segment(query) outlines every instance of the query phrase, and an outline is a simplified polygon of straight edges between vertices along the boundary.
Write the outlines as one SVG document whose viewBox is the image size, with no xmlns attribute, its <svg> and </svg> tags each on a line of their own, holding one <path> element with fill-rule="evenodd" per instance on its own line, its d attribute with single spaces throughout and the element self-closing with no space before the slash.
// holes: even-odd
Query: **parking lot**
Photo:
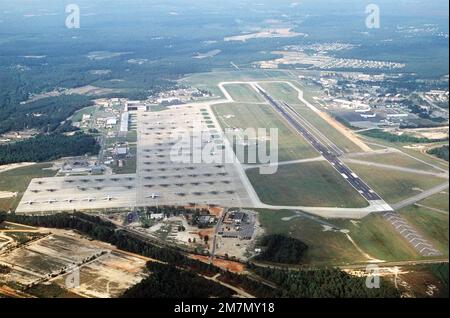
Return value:
<svg viewBox="0 0 450 318">
<path fill-rule="evenodd" d="M 208 106 L 202 105 L 185 105 L 172 107 L 161 111 L 137 111 L 137 174 L 72 176 L 33 179 L 15 212 L 22 213 L 48 212 L 119 208 L 141 206 L 201 204 L 214 204 L 224 206 L 252 206 L 252 203 L 236 169 L 235 163 L 224 163 L 225 151 L 233 151 L 223 146 L 222 132 Z"/>
<path fill-rule="evenodd" d="M 137 201 L 139 206 L 161 204 L 167 205 L 196 203 L 201 204 L 216 204 L 226 206 L 234 206 L 251 205 L 246 190 L 242 184 L 233 163 L 224 163 L 225 150 L 220 129 L 212 119 L 213 115 L 209 108 L 202 106 L 178 106 L 165 111 L 157 112 L 143 112 L 138 114 L 138 124 Z"/>
</svg>

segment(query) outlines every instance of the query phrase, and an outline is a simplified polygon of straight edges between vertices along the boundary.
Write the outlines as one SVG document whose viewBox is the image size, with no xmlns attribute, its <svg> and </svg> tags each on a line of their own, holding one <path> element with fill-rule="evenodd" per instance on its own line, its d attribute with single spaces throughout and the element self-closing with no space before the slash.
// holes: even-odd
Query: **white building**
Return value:
<svg viewBox="0 0 450 318">
<path fill-rule="evenodd" d="M 117 118 L 108 118 L 106 121 L 106 125 L 111 126 L 116 125 L 117 123 Z"/>
<path fill-rule="evenodd" d="M 123 112 L 125 113 L 122 113 L 121 117 L 120 132 L 128 132 L 129 117 L 129 113 L 127 112 Z"/>
</svg>

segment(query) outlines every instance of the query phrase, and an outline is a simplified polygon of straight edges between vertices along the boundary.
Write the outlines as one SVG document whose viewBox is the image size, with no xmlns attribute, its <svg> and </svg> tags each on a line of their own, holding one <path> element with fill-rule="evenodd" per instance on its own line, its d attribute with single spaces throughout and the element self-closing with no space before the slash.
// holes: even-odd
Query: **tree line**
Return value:
<svg viewBox="0 0 450 318">
<path fill-rule="evenodd" d="M 439 158 L 444 160 L 449 161 L 449 146 L 447 145 L 445 146 L 434 148 L 428 151 L 428 153 L 434 155 Z"/>
<path fill-rule="evenodd" d="M 253 271 L 262 277 L 276 284 L 280 287 L 280 297 L 287 298 L 399 298 L 401 294 L 390 281 L 384 278 L 380 278 L 380 288 L 375 288 L 369 289 L 366 285 L 366 277 L 359 277 L 351 275 L 337 268 L 325 268 L 296 270 L 278 269 L 272 268 L 254 267 Z"/>
<path fill-rule="evenodd" d="M 382 130 L 380 129 L 374 129 L 370 130 L 361 132 L 361 134 L 369 137 L 386 140 L 390 142 L 411 143 L 428 143 L 448 140 L 448 138 L 436 140 L 429 139 L 424 137 L 417 137 L 404 134 L 400 135 L 393 134 Z"/>
<path fill-rule="evenodd" d="M 10 131 L 20 131 L 33 128 L 46 133 L 55 131 L 62 123 L 76 111 L 91 105 L 90 97 L 79 95 L 63 95 L 61 96 L 44 98 L 30 103 L 17 105 L 14 107 L 0 107 L 0 134 Z"/>
<path fill-rule="evenodd" d="M 149 276 L 127 290 L 122 296 L 122 298 L 206 298 L 213 297 L 228 298 L 232 296 L 234 292 L 218 283 L 206 279 L 200 276 L 195 273 L 180 269 L 172 265 L 168 265 L 152 262 L 148 262 L 146 266 L 150 274 Z"/>
<path fill-rule="evenodd" d="M 263 247 L 263 251 L 255 258 L 257 260 L 269 262 L 291 264 L 297 264 L 301 262 L 306 251 L 307 251 L 308 247 L 305 243 L 297 239 L 278 234 L 274 234 L 265 236 L 260 240 L 259 245 Z"/>
<path fill-rule="evenodd" d="M 8 144 L 0 145 L 0 165 L 5 164 L 21 162 L 42 162 L 54 160 L 63 157 L 68 156 L 93 155 L 98 154 L 100 147 L 94 137 L 80 132 L 77 132 L 72 135 L 67 135 L 60 133 L 44 134 L 38 135 L 29 139 Z"/>
</svg>

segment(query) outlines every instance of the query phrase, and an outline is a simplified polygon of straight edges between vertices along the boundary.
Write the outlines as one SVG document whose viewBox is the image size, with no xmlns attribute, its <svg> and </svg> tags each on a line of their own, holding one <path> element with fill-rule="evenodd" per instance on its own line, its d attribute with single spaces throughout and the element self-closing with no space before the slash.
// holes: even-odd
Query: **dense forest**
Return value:
<svg viewBox="0 0 450 318">
<path fill-rule="evenodd" d="M 448 161 L 449 161 L 449 147 L 448 145 L 446 146 L 434 148 L 428 151 L 428 153 L 436 156 L 441 159 Z"/>
<path fill-rule="evenodd" d="M 400 297 L 400 293 L 391 282 L 381 277 L 380 288 L 376 288 L 370 289 L 366 287 L 366 278 L 353 276 L 338 269 L 293 270 L 286 270 L 257 267 L 252 270 L 262 277 L 278 285 L 281 293 L 280 297 L 297 298 L 396 298 Z"/>
<path fill-rule="evenodd" d="M 76 111 L 92 104 L 89 97 L 78 95 L 64 95 L 62 96 L 46 98 L 25 104 L 17 105 L 14 107 L 9 107 L 6 105 L 0 106 L 0 134 L 10 131 L 18 131 L 35 128 L 42 132 L 51 132 L 55 130 L 69 117 Z"/>
<path fill-rule="evenodd" d="M 94 137 L 81 133 L 76 133 L 70 136 L 58 133 L 54 133 L 47 135 L 40 135 L 26 140 L 8 144 L 0 145 L 0 165 L 5 164 L 23 162 L 42 162 L 49 161 L 68 156 L 93 155 L 99 152 L 100 147 Z"/>
<path fill-rule="evenodd" d="M 257 256 L 256 259 L 262 261 L 278 263 L 292 264 L 296 264 L 300 263 L 305 253 L 308 248 L 308 246 L 299 240 L 282 235 L 275 234 L 265 236 L 261 239 L 259 245 L 263 247 L 262 253 Z"/>
<path fill-rule="evenodd" d="M 383 131 L 384 130 L 378 129 L 374 129 L 370 130 L 361 132 L 361 134 L 369 137 L 386 140 L 390 142 L 411 143 L 428 143 L 438 141 L 444 141 L 449 139 L 436 140 L 432 140 L 427 138 L 421 137 L 423 138 L 402 134 L 404 135 L 398 135 Z"/>
<path fill-rule="evenodd" d="M 172 265 L 168 265 L 152 262 L 147 262 L 147 268 L 150 272 L 149 276 L 139 283 L 127 290 L 121 297 L 125 298 L 206 298 L 213 297 L 228 298 L 232 296 L 234 292 L 216 282 L 211 281 L 194 273 L 182 270 Z"/>
</svg>

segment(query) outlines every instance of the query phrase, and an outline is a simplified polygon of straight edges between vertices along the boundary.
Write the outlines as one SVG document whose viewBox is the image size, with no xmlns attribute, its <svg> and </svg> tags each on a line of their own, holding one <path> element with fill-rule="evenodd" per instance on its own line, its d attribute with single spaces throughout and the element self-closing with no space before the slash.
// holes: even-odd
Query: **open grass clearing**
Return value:
<svg viewBox="0 0 450 318">
<path fill-rule="evenodd" d="M 306 163 L 279 166 L 277 173 L 270 175 L 263 175 L 259 173 L 259 169 L 253 169 L 247 170 L 247 174 L 260 199 L 266 204 L 288 206 L 307 206 L 328 207 L 357 208 L 366 207 L 368 204 L 362 196 L 335 170 L 326 162 L 310 162 Z"/>
<path fill-rule="evenodd" d="M 425 199 L 417 203 L 419 204 L 428 207 L 436 209 L 447 212 L 448 214 L 449 210 L 449 194 L 447 189 L 446 191 L 436 194 Z"/>
<path fill-rule="evenodd" d="M 385 169 L 371 166 L 367 166 L 359 164 L 349 163 L 348 166 L 370 186 L 387 202 L 392 204 L 399 202 L 445 182 L 445 179 L 429 176 L 425 176 L 411 173 Z"/>
<path fill-rule="evenodd" d="M 385 154 L 368 154 L 364 156 L 359 156 L 354 159 L 370 162 L 388 165 L 397 166 L 405 168 L 418 170 L 422 171 L 435 172 L 439 173 L 440 171 L 429 165 L 420 161 L 414 159 L 404 154 L 400 153 L 387 153 Z"/>
<path fill-rule="evenodd" d="M 260 105 L 234 103 L 213 106 L 213 110 L 219 122 L 223 129 L 230 128 L 237 128 L 241 129 L 254 128 L 278 128 L 279 148 L 278 146 L 279 157 L 279 161 L 285 161 L 312 158 L 320 155 L 316 151 L 305 139 L 286 124 L 274 111 L 269 105 Z"/>
<path fill-rule="evenodd" d="M 341 227 L 350 230 L 349 234 L 358 246 L 369 255 L 376 259 L 384 261 L 397 261 L 417 259 L 421 257 L 414 248 L 401 236 L 399 234 L 390 223 L 379 214 L 372 214 L 360 220 L 340 220 L 332 221 Z"/>
<path fill-rule="evenodd" d="M 401 210 L 400 214 L 406 219 L 428 240 L 441 252 L 446 256 L 448 256 L 449 246 L 449 215 L 436 212 L 420 206 L 411 206 Z"/>
<path fill-rule="evenodd" d="M 366 261 L 366 259 L 353 245 L 346 237 L 343 233 L 327 230 L 319 223 L 306 217 L 298 217 L 290 218 L 295 215 L 294 211 L 288 211 L 258 210 L 260 223 L 264 229 L 266 234 L 281 234 L 298 239 L 308 245 L 308 249 L 305 255 L 304 261 L 302 263 L 314 265 L 336 265 L 357 263 Z M 289 218 L 288 220 L 283 220 L 283 218 Z"/>
<path fill-rule="evenodd" d="M 51 170 L 47 169 L 53 166 L 47 163 L 43 163 L 30 166 L 10 170 L 0 173 L 0 191 L 4 191 L 17 192 L 17 196 L 9 198 L 4 199 L 0 199 L 0 210 L 6 210 L 15 209 L 19 203 L 22 197 L 30 182 L 33 178 L 48 177 L 56 176 L 56 171 Z"/>
<path fill-rule="evenodd" d="M 260 83 L 261 86 L 271 95 L 276 99 L 284 101 L 288 103 L 307 121 L 311 124 L 343 151 L 349 153 L 362 151 L 359 147 L 333 127 L 316 113 L 301 102 L 298 98 L 298 92 L 286 83 Z"/>
<path fill-rule="evenodd" d="M 226 87 L 225 88 L 232 97 L 235 102 L 244 103 L 263 103 L 265 102 L 262 96 L 257 92 L 248 84 L 228 84 L 224 86 Z"/>
</svg>

